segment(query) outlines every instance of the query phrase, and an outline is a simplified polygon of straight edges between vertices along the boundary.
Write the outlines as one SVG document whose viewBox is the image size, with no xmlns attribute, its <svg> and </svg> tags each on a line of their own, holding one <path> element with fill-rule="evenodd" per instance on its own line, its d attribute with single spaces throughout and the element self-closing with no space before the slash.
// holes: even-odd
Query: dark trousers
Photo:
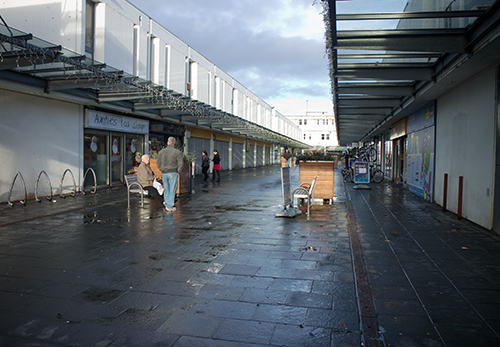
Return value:
<svg viewBox="0 0 500 347">
<path fill-rule="evenodd" d="M 148 191 L 149 194 L 151 198 L 153 198 L 157 201 L 163 204 L 164 199 L 163 198 L 158 192 L 156 188 L 152 186 L 148 186 L 144 187 L 144 190 Z"/>
<path fill-rule="evenodd" d="M 220 182 L 220 174 L 219 170 L 213 170 L 212 179 L 212 181 L 215 181 Z"/>
<path fill-rule="evenodd" d="M 202 170 L 202 172 L 204 176 L 204 180 L 207 180 L 209 176 L 208 173 L 208 171 L 209 167 L 203 167 Z"/>
</svg>

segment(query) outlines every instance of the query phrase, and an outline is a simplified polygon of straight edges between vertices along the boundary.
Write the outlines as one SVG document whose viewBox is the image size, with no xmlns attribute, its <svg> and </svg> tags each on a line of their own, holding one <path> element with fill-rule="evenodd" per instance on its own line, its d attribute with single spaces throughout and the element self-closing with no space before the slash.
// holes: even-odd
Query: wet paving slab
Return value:
<svg viewBox="0 0 500 347">
<path fill-rule="evenodd" d="M 456 216 L 411 194 L 399 184 L 372 185 L 372 190 L 355 191 L 350 184 L 346 184 L 347 196 L 353 207 L 364 256 L 381 337 L 386 345 L 398 346 L 500 346 L 500 311 L 496 310 L 498 306 L 500 253 L 498 249 L 500 239 L 498 235 L 465 220 L 458 220 Z M 488 311 L 478 301 L 487 301 L 492 305 Z"/>
<path fill-rule="evenodd" d="M 166 213 L 158 202 L 147 199 L 141 208 L 139 195 L 133 196 L 128 210 L 125 186 L 103 189 L 96 193 L 36 202 L 10 207 L 0 204 L 0 346 L 6 346 L 317 346 L 497 346 L 500 327 L 500 238 L 488 231 L 439 209 L 392 183 L 373 185 L 370 191 L 355 191 L 350 184 L 343 185 L 336 172 L 335 197 L 332 204 L 314 203 L 310 215 L 303 214 L 294 218 L 275 218 L 283 208 L 279 166 L 222 172 L 221 183 L 204 182 L 195 176 L 192 194 L 178 197 L 176 213 Z M 355 271 L 360 265 L 354 261 L 351 228 L 354 224 L 358 237 L 364 272 Z M 375 313 L 370 318 L 377 340 L 368 340 L 363 307 L 369 301 Z M 359 292 L 359 283 L 367 283 L 370 296 Z M 298 185 L 295 167 L 292 171 L 292 185 Z M 349 204 L 354 218 L 349 221 Z"/>
<path fill-rule="evenodd" d="M 165 213 L 160 204 L 147 199 L 143 208 L 135 195 L 128 210 L 125 187 L 102 189 L 96 193 L 37 203 L 28 201 L 28 205 L 0 206 L 0 345 L 11 346 L 243 346 L 359 346 L 361 339 L 349 240 L 345 225 L 345 204 L 314 205 L 314 213 L 293 218 L 275 218 L 282 209 L 280 167 L 272 167 L 224 172 L 220 183 L 204 182 L 196 176 L 192 194 L 178 198 L 176 213 Z"/>
</svg>

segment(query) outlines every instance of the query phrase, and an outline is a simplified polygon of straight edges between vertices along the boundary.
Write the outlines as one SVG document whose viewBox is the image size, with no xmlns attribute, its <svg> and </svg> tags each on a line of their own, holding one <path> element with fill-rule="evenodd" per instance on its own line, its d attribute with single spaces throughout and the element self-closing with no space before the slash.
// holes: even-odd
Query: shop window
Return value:
<svg viewBox="0 0 500 347">
<path fill-rule="evenodd" d="M 84 172 L 89 168 L 93 169 L 96 175 L 97 185 L 108 185 L 108 137 L 109 136 L 95 133 L 89 133 L 84 135 Z M 92 175 L 87 175 L 84 185 L 85 187 L 92 186 L 94 184 Z"/>
<path fill-rule="evenodd" d="M 136 167 L 140 164 L 142 155 L 148 153 L 144 153 L 144 135 L 127 134 L 125 142 L 125 170 L 128 172 Z"/>
</svg>

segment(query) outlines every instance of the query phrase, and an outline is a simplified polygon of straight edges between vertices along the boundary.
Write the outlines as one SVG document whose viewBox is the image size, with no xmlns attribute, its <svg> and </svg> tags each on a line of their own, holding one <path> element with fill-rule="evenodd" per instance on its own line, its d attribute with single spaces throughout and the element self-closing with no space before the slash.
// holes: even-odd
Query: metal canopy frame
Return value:
<svg viewBox="0 0 500 347">
<path fill-rule="evenodd" d="M 481 71 L 491 63 L 492 58 L 484 59 L 488 52 L 500 52 L 500 0 L 496 1 L 490 6 L 460 11 L 336 14 L 336 0 L 323 0 L 326 29 L 326 45 L 330 66 L 330 76 L 334 98 L 334 108 L 339 145 L 347 145 L 358 142 L 369 142 L 386 132 L 399 120 L 417 110 L 453 86 Z M 411 19 L 434 20 L 435 28 L 408 29 L 404 28 L 378 30 L 338 30 L 337 26 L 342 21 L 375 21 L 413 20 Z M 463 27 L 454 24 L 464 22 Z M 484 49 L 483 57 L 479 52 Z M 450 27 L 443 27 L 443 22 Z"/>
<path fill-rule="evenodd" d="M 306 144 L 234 115 L 223 111 L 204 103 L 135 76 L 125 74 L 124 72 L 57 46 L 7 26 L 4 21 L 4 25 L 0 24 L 0 79 L 26 83 L 43 87 L 45 93 L 57 92 L 86 98 L 95 105 L 125 108 L 146 118 L 167 120 L 174 123 L 202 127 L 250 138 L 296 148 L 309 148 Z"/>
</svg>

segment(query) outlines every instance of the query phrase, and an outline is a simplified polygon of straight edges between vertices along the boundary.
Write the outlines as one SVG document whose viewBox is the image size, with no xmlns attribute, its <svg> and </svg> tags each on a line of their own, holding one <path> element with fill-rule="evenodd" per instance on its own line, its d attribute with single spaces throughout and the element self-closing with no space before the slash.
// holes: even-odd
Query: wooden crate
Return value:
<svg viewBox="0 0 500 347">
<path fill-rule="evenodd" d="M 314 199 L 333 199 L 334 193 L 334 173 L 335 161 L 306 161 L 308 162 L 299 161 L 299 184 L 303 182 L 311 182 L 317 175 L 318 177 L 314 193 Z"/>
</svg>

